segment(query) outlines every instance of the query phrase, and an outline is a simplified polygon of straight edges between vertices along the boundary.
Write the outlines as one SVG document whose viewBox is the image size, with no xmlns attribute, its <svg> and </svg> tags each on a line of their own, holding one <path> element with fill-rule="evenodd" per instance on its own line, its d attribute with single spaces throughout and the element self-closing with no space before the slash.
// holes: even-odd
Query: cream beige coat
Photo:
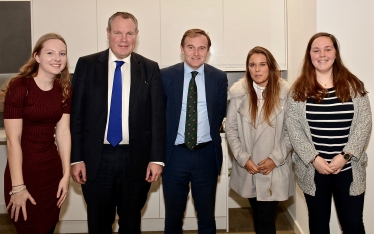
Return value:
<svg viewBox="0 0 374 234">
<path fill-rule="evenodd" d="M 273 127 L 269 126 L 266 122 L 262 122 L 258 125 L 254 127 L 249 114 L 249 100 L 246 80 L 242 78 L 232 86 L 228 94 L 229 102 L 225 129 L 227 139 L 234 158 L 229 186 L 241 196 L 247 198 L 257 197 L 258 201 L 281 201 L 286 200 L 294 194 L 294 180 L 291 165 L 292 161 L 289 153 L 291 149 L 291 145 L 283 127 L 284 117 L 284 108 L 288 93 L 290 88 L 287 82 L 280 78 L 280 104 L 273 113 L 270 119 Z M 266 175 L 258 173 L 254 175 L 251 174 L 243 167 L 250 158 L 257 164 L 268 157 L 274 161 L 276 166 L 273 171 Z"/>
</svg>

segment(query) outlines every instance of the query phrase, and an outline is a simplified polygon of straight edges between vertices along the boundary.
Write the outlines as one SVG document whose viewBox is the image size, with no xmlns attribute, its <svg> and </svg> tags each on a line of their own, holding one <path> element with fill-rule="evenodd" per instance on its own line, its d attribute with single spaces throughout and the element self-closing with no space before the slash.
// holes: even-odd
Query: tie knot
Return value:
<svg viewBox="0 0 374 234">
<path fill-rule="evenodd" d="M 191 74 L 192 74 L 192 78 L 195 78 L 197 76 L 198 72 L 196 71 L 192 71 Z"/>
<path fill-rule="evenodd" d="M 115 61 L 116 63 L 116 67 L 120 67 L 126 62 L 122 61 Z"/>
</svg>

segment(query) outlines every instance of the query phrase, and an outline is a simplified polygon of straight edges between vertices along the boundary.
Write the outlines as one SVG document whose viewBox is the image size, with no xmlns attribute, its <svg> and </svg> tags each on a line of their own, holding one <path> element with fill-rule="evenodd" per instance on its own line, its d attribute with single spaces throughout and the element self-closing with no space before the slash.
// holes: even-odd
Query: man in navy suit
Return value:
<svg viewBox="0 0 374 234">
<path fill-rule="evenodd" d="M 73 80 L 73 94 L 71 116 L 72 150 L 71 157 L 72 167 L 71 172 L 73 180 L 82 185 L 82 190 L 87 206 L 88 229 L 90 233 L 112 233 L 112 226 L 117 212 L 119 219 L 119 233 L 140 233 L 141 223 L 141 211 L 146 201 L 151 182 L 157 181 L 161 174 L 165 156 L 165 104 L 163 98 L 163 87 L 158 64 L 134 52 L 138 30 L 138 21 L 132 14 L 125 12 L 117 12 L 108 19 L 107 36 L 109 43 L 109 48 L 101 52 L 79 58 L 76 67 Z M 119 121 L 112 121 L 116 116 Z M 115 136 L 113 141 L 113 131 Z"/>
<path fill-rule="evenodd" d="M 217 180 L 222 164 L 222 155 L 221 140 L 219 130 L 226 111 L 227 95 L 227 74 L 205 63 L 211 44 L 210 38 L 205 31 L 198 29 L 192 29 L 185 32 L 182 38 L 180 47 L 185 59 L 183 62 L 161 70 L 166 104 L 167 133 L 166 144 L 166 159 L 163 174 L 163 187 L 166 211 L 165 228 L 165 233 L 182 233 L 183 220 L 190 184 L 196 212 L 197 212 L 199 233 L 216 233 L 215 215 L 214 215 Z M 189 90 L 191 86 L 191 79 L 197 93 L 196 104 L 197 115 L 196 122 L 197 132 L 191 134 L 197 134 L 197 140 L 190 137 L 189 121 L 194 122 L 189 116 L 190 100 Z"/>
</svg>

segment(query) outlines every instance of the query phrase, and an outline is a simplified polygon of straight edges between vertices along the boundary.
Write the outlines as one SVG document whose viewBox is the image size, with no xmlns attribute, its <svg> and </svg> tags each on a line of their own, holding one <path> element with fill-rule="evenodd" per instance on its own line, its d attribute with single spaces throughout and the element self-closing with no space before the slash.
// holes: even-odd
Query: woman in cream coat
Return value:
<svg viewBox="0 0 374 234">
<path fill-rule="evenodd" d="M 294 194 L 294 183 L 289 154 L 291 146 L 284 128 L 284 107 L 289 89 L 288 83 L 281 78 L 279 67 L 271 53 L 267 49 L 260 47 L 254 47 L 248 54 L 246 63 L 247 65 L 245 77 L 236 82 L 229 91 L 229 101 L 226 123 L 226 135 L 232 152 L 235 158 L 233 164 L 230 180 L 230 187 L 243 197 L 248 198 L 254 213 L 254 220 L 256 233 L 275 233 L 275 216 L 278 203 L 287 199 Z"/>
</svg>

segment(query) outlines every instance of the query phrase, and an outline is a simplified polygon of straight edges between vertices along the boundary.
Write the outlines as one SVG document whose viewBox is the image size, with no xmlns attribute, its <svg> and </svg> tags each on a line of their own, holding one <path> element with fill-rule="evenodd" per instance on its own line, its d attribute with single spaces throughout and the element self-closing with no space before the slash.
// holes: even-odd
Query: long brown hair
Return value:
<svg viewBox="0 0 374 234">
<path fill-rule="evenodd" d="M 330 38 L 336 51 L 336 57 L 332 67 L 333 84 L 337 96 L 342 102 L 346 102 L 351 98 L 350 89 L 351 87 L 355 98 L 359 93 L 362 97 L 367 94 L 363 82 L 360 80 L 345 67 L 341 58 L 339 44 L 334 35 L 325 32 L 321 32 L 312 36 L 308 43 L 305 53 L 301 74 L 295 82 L 292 88 L 292 96 L 295 101 L 300 101 L 304 102 L 309 97 L 313 98 L 317 103 L 322 101 L 327 94 L 327 90 L 318 83 L 317 80 L 315 68 L 312 63 L 310 53 L 312 44 L 314 40 L 320 37 L 326 37 Z"/>
<path fill-rule="evenodd" d="M 279 85 L 280 73 L 280 69 L 273 55 L 265 48 L 257 46 L 250 50 L 247 56 L 246 63 L 246 69 L 245 76 L 247 81 L 247 85 L 249 94 L 249 104 L 250 102 L 249 112 L 252 122 L 256 124 L 256 120 L 258 109 L 257 104 L 258 100 L 256 92 L 253 86 L 253 81 L 250 75 L 249 67 L 249 63 L 250 57 L 254 54 L 263 54 L 266 58 L 268 68 L 269 72 L 268 82 L 265 89 L 263 93 L 264 102 L 263 109 L 264 116 L 263 120 L 267 122 L 271 127 L 270 116 L 276 107 L 279 103 L 280 83 Z"/>
<path fill-rule="evenodd" d="M 16 80 L 22 78 L 27 77 L 32 78 L 38 76 L 39 63 L 34 59 L 34 54 L 40 54 L 45 42 L 51 39 L 57 39 L 61 41 L 66 45 L 65 41 L 60 35 L 53 33 L 48 33 L 39 38 L 35 45 L 31 55 L 27 63 L 20 68 L 20 72 L 16 76 L 12 77 L 1 91 L 0 96 L 1 99 L 4 99 L 11 83 Z M 55 77 L 59 79 L 60 88 L 63 98 L 62 103 L 65 103 L 70 96 L 70 74 L 68 68 L 68 60 L 65 67 L 60 74 Z"/>
</svg>

